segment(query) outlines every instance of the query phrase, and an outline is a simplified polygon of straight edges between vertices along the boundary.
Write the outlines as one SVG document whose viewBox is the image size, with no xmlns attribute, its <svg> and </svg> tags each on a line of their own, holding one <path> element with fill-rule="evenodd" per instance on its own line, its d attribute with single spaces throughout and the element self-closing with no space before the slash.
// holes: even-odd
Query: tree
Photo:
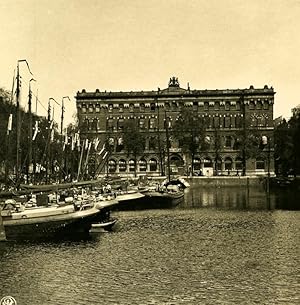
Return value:
<svg viewBox="0 0 300 305">
<path fill-rule="evenodd" d="M 284 118 L 280 124 L 275 128 L 274 132 L 275 150 L 275 158 L 276 172 L 285 176 L 287 176 L 289 172 L 293 167 L 293 163 L 294 159 L 293 157 L 294 151 L 294 147 L 292 131 L 287 121 Z"/>
<path fill-rule="evenodd" d="M 129 120 L 124 124 L 123 135 L 123 140 L 124 148 L 127 152 L 128 155 L 132 154 L 134 159 L 135 165 L 135 175 L 136 177 L 136 172 L 137 156 L 141 154 L 144 151 L 145 147 L 145 138 L 144 134 L 139 131 L 134 120 Z"/>
<path fill-rule="evenodd" d="M 262 149 L 262 147 L 260 147 L 261 141 L 261 135 L 259 130 L 251 125 L 251 121 L 246 119 L 243 122 L 243 127 L 236 134 L 237 138 L 235 142 L 234 147 L 236 149 L 241 150 L 241 155 L 243 163 L 243 167 L 242 174 L 244 177 L 246 174 L 246 161 L 251 158 L 257 158 L 257 156 L 261 153 Z"/>
<path fill-rule="evenodd" d="M 198 114 L 189 110 L 190 109 L 182 108 L 178 119 L 174 124 L 172 132 L 175 137 L 179 142 L 180 147 L 191 155 L 192 164 L 191 169 L 193 175 L 194 162 L 194 158 L 197 153 L 206 150 L 209 145 L 205 138 L 206 128 L 207 124 L 206 119 L 202 117 L 198 117 Z"/>
</svg>

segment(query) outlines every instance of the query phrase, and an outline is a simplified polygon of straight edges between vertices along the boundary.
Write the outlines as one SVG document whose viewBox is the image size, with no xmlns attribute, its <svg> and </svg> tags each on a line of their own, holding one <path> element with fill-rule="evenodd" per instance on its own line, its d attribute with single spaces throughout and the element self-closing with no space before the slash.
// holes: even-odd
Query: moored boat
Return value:
<svg viewBox="0 0 300 305">
<path fill-rule="evenodd" d="M 21 203 L 14 200 L 6 200 L 1 209 L 1 215 L 5 234 L 7 239 L 30 239 L 40 237 L 46 237 L 54 235 L 69 233 L 88 233 L 93 223 L 96 223 L 102 220 L 105 216 L 110 205 L 109 201 L 101 204 L 91 199 L 77 200 L 70 202 L 72 200 L 65 200 L 68 202 L 47 206 L 27 208 Z"/>
</svg>

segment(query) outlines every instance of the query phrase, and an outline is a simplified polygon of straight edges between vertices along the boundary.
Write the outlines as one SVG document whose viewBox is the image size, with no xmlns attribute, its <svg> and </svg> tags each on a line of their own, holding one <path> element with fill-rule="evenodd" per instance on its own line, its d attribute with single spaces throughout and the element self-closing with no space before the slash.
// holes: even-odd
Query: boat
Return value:
<svg viewBox="0 0 300 305">
<path fill-rule="evenodd" d="M 168 187 L 159 187 L 155 189 L 151 189 L 151 188 L 146 192 L 144 193 L 145 197 L 145 201 L 144 205 L 146 205 L 154 209 L 171 208 L 176 206 L 183 202 L 184 198 L 184 191 L 180 190 L 177 186 L 173 185 L 169 185 Z"/>
<path fill-rule="evenodd" d="M 90 230 L 90 234 L 91 233 L 108 232 L 112 230 L 113 227 L 117 221 L 117 219 L 109 219 L 103 222 L 93 223 Z"/>
<path fill-rule="evenodd" d="M 115 205 L 115 201 L 112 201 L 110 206 L 110 200 L 100 202 L 89 198 L 77 200 L 73 200 L 69 199 L 59 203 L 48 206 L 39 206 L 27 207 L 24 203 L 11 199 L 7 200 L 2 204 L 1 215 L 4 231 L 7 239 L 29 239 L 41 237 L 47 237 L 57 235 L 73 233 L 88 233 L 91 228 L 93 223 L 97 223 L 102 221 L 106 218 L 107 212 L 111 205 Z"/>
<path fill-rule="evenodd" d="M 115 192 L 116 196 L 116 200 L 118 201 L 118 204 L 113 207 L 114 210 L 134 210 L 139 209 L 140 205 L 141 207 L 141 201 L 142 203 L 145 196 L 145 195 L 137 190 L 130 190 L 126 191 L 123 191 Z"/>
</svg>

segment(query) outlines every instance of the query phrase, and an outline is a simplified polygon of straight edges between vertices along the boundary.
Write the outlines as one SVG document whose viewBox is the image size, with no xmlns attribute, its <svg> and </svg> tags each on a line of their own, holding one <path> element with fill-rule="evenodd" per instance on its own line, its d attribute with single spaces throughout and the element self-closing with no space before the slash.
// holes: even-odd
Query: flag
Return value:
<svg viewBox="0 0 300 305">
<path fill-rule="evenodd" d="M 74 150 L 75 142 L 76 142 L 75 135 L 72 135 L 71 140 L 71 150 L 73 151 Z"/>
<path fill-rule="evenodd" d="M 53 142 L 54 140 L 54 129 L 51 129 L 50 142 Z"/>
<path fill-rule="evenodd" d="M 34 141 L 35 140 L 38 133 L 39 132 L 38 121 L 35 121 L 34 133 L 33 136 L 32 140 Z"/>
<path fill-rule="evenodd" d="M 7 130 L 7 135 L 9 135 L 9 134 L 12 129 L 12 114 L 9 115 Z"/>
<path fill-rule="evenodd" d="M 94 149 L 97 150 L 97 148 L 100 142 L 98 138 L 94 138 L 94 142 L 93 140 L 94 145 Z"/>
</svg>

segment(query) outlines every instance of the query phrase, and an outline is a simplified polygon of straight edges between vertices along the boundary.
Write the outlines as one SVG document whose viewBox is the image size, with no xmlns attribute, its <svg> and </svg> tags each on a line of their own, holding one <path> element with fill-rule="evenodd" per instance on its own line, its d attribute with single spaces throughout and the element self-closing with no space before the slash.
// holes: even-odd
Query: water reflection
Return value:
<svg viewBox="0 0 300 305">
<path fill-rule="evenodd" d="M 257 209 L 261 210 L 266 209 L 270 210 L 274 209 L 279 205 L 280 197 L 273 192 L 267 193 L 262 186 L 256 187 L 251 187 L 247 188 L 246 186 L 236 187 L 226 187 L 218 186 L 214 187 L 210 186 L 201 186 L 193 183 L 190 188 L 186 189 L 185 194 L 185 199 L 184 204 L 181 205 L 181 208 L 187 208 L 191 207 L 195 208 L 200 207 L 223 208 L 230 209 Z"/>
<path fill-rule="evenodd" d="M 251 304 L 299 304 L 299 284 L 300 262 L 299 252 L 300 228 L 300 211 L 275 210 L 276 205 L 292 198 L 287 194 L 281 197 L 273 192 L 270 197 L 272 209 L 268 209 L 268 199 L 263 189 L 252 188 L 248 190 L 243 188 L 205 188 L 194 185 L 186 191 L 185 204 L 174 209 L 114 212 L 119 220 L 113 232 L 89 236 L 87 239 L 81 236 L 40 242 L 9 242 L 0 244 L 0 296 L 11 295 L 17 299 L 18 304 L 69 305 L 101 304 L 148 305 Z"/>
</svg>

